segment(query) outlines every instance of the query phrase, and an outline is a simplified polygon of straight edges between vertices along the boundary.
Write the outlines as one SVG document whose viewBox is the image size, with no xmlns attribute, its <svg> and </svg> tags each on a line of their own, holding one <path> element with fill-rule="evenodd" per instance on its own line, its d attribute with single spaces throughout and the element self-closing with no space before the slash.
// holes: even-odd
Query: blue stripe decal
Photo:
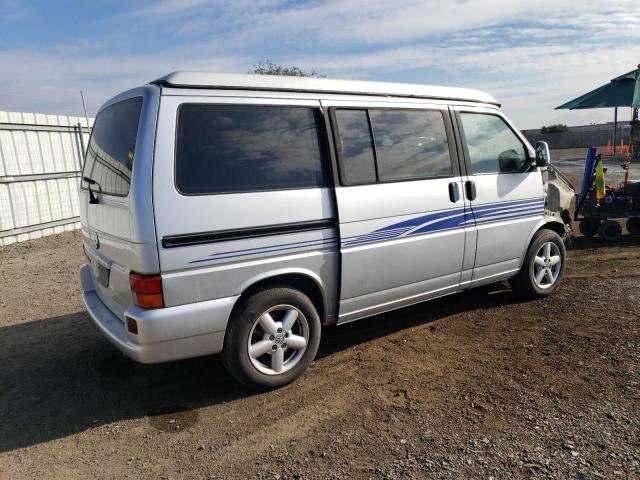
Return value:
<svg viewBox="0 0 640 480">
<path fill-rule="evenodd" d="M 462 208 L 441 211 L 392 224 L 367 234 L 353 237 L 346 237 L 342 239 L 342 246 L 353 246 L 432 232 L 461 228 L 476 223 L 485 223 L 510 220 L 516 218 L 544 214 L 544 198 L 531 198 L 531 199 L 517 200 L 476 205 L 466 209 Z"/>
<path fill-rule="evenodd" d="M 497 218 L 510 215 L 510 214 L 527 213 L 527 212 L 531 214 L 542 213 L 543 209 L 536 207 L 530 208 L 524 208 L 508 210 L 504 211 L 494 211 L 477 213 L 473 216 L 476 220 L 480 220 L 486 218 Z"/>
<path fill-rule="evenodd" d="M 515 213 L 508 215 L 503 216 L 498 219 L 492 218 L 476 220 L 476 224 L 482 224 L 493 223 L 497 221 L 506 221 L 514 219 L 529 217 L 535 216 L 539 216 L 542 212 L 524 212 L 522 213 Z"/>
<path fill-rule="evenodd" d="M 287 244 L 269 246 L 249 249 L 223 252 L 212 254 L 207 258 L 190 261 L 189 264 L 204 262 L 213 260 L 233 258 L 263 253 L 267 253 L 283 251 L 313 246 L 322 246 L 334 244 L 338 242 L 338 238 L 331 238 L 329 239 L 322 239 L 303 242 L 298 242 Z"/>
<path fill-rule="evenodd" d="M 386 226 L 368 233 L 349 237 L 320 239 L 311 240 L 254 248 L 214 253 L 203 259 L 194 260 L 188 263 L 197 263 L 266 253 L 279 252 L 309 247 L 329 247 L 341 241 L 342 247 L 375 243 L 400 238 L 406 238 L 411 236 L 462 228 L 476 224 L 481 225 L 541 215 L 544 213 L 544 198 L 532 198 L 530 199 L 509 201 L 475 205 L 470 208 L 458 208 L 440 211 L 420 216 Z"/>
<path fill-rule="evenodd" d="M 289 243 L 278 245 L 274 245 L 261 247 L 257 247 L 249 249 L 244 249 L 231 251 L 221 252 L 210 255 L 211 257 L 219 255 L 223 255 L 230 254 L 248 252 L 253 251 L 257 251 L 265 249 L 269 249 L 279 247 L 288 247 L 290 246 L 294 248 L 307 246 L 307 244 L 314 244 L 320 242 L 329 241 L 333 241 L 338 240 L 335 238 L 328 239 L 318 239 L 303 241 Z"/>
<path fill-rule="evenodd" d="M 365 238 L 371 238 L 391 236 L 399 235 L 411 229 L 411 227 L 405 227 L 405 228 L 390 230 L 387 231 L 379 230 L 366 234 L 353 236 L 349 237 L 342 237 L 342 240 L 346 241 L 349 240 Z"/>
<path fill-rule="evenodd" d="M 498 202 L 483 204 L 475 204 L 471 206 L 475 210 L 479 210 L 487 208 L 507 207 L 511 207 L 519 205 L 531 205 L 544 204 L 544 198 L 533 198 L 535 199 L 516 200 L 512 201 Z"/>
</svg>

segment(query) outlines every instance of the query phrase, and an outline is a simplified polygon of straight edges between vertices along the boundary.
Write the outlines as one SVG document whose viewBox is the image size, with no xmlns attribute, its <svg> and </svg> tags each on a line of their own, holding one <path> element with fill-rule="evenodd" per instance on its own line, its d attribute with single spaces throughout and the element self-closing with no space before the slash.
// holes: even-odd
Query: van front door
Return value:
<svg viewBox="0 0 640 480">
<path fill-rule="evenodd" d="M 519 271 L 521 258 L 533 231 L 543 218 L 544 210 L 543 186 L 540 171 L 530 164 L 534 154 L 516 130 L 500 113 L 498 109 L 465 107 L 457 109 L 456 117 L 464 153 L 466 170 L 465 195 L 471 204 L 472 216 L 468 221 L 474 224 L 477 230 L 477 246 L 473 272 L 463 272 L 461 287 L 498 280 Z"/>
<path fill-rule="evenodd" d="M 374 107 L 370 104 L 333 101 L 322 105 L 329 108 L 338 162 L 338 180 L 335 188 L 338 210 L 341 247 L 341 286 L 338 322 L 346 322 L 455 291 L 459 286 L 465 248 L 465 201 L 462 194 L 463 182 L 460 173 L 450 115 L 445 105 L 402 104 L 390 103 Z"/>
</svg>

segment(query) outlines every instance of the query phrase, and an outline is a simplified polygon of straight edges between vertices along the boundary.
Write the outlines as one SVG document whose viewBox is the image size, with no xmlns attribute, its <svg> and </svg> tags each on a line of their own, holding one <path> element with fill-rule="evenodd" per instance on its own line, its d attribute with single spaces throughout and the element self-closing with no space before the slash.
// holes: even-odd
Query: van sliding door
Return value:
<svg viewBox="0 0 640 480">
<path fill-rule="evenodd" d="M 446 105 L 406 103 L 372 103 L 337 101 L 323 101 L 323 107 L 329 108 L 338 161 L 339 179 L 335 181 L 340 233 L 341 271 L 341 287 L 339 307 L 339 322 L 345 322 L 458 290 L 465 249 L 465 207 L 462 191 L 463 186 L 449 113 Z"/>
</svg>

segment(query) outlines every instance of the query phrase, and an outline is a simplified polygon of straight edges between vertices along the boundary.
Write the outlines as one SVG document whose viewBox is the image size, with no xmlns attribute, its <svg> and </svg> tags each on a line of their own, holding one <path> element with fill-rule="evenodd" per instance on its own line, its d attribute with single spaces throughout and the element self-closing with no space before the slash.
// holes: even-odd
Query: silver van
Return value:
<svg viewBox="0 0 640 480">
<path fill-rule="evenodd" d="M 547 296 L 557 288 L 563 276 L 569 216 L 561 201 L 549 206 L 549 150 L 543 142 L 535 150 L 502 113 L 494 97 L 475 90 L 402 84 L 308 78 L 177 72 L 112 98 L 99 110 L 87 151 L 80 191 L 82 227 L 87 263 L 80 270 L 85 306 L 101 332 L 118 348 L 138 362 L 153 363 L 219 353 L 227 370 L 242 383 L 257 388 L 274 388 L 295 380 L 311 364 L 318 350 L 322 325 L 341 324 L 507 278 L 516 294 L 532 298 Z"/>
</svg>

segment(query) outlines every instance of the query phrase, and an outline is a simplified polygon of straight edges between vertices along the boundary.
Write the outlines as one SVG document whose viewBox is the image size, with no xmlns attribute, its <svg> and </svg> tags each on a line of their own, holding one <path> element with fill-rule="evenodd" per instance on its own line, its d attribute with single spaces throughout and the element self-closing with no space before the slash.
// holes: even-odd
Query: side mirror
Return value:
<svg viewBox="0 0 640 480">
<path fill-rule="evenodd" d="M 551 162 L 550 151 L 549 147 L 547 142 L 541 141 L 537 141 L 535 147 L 536 154 L 535 161 L 537 167 L 545 167 L 549 166 Z"/>
</svg>

